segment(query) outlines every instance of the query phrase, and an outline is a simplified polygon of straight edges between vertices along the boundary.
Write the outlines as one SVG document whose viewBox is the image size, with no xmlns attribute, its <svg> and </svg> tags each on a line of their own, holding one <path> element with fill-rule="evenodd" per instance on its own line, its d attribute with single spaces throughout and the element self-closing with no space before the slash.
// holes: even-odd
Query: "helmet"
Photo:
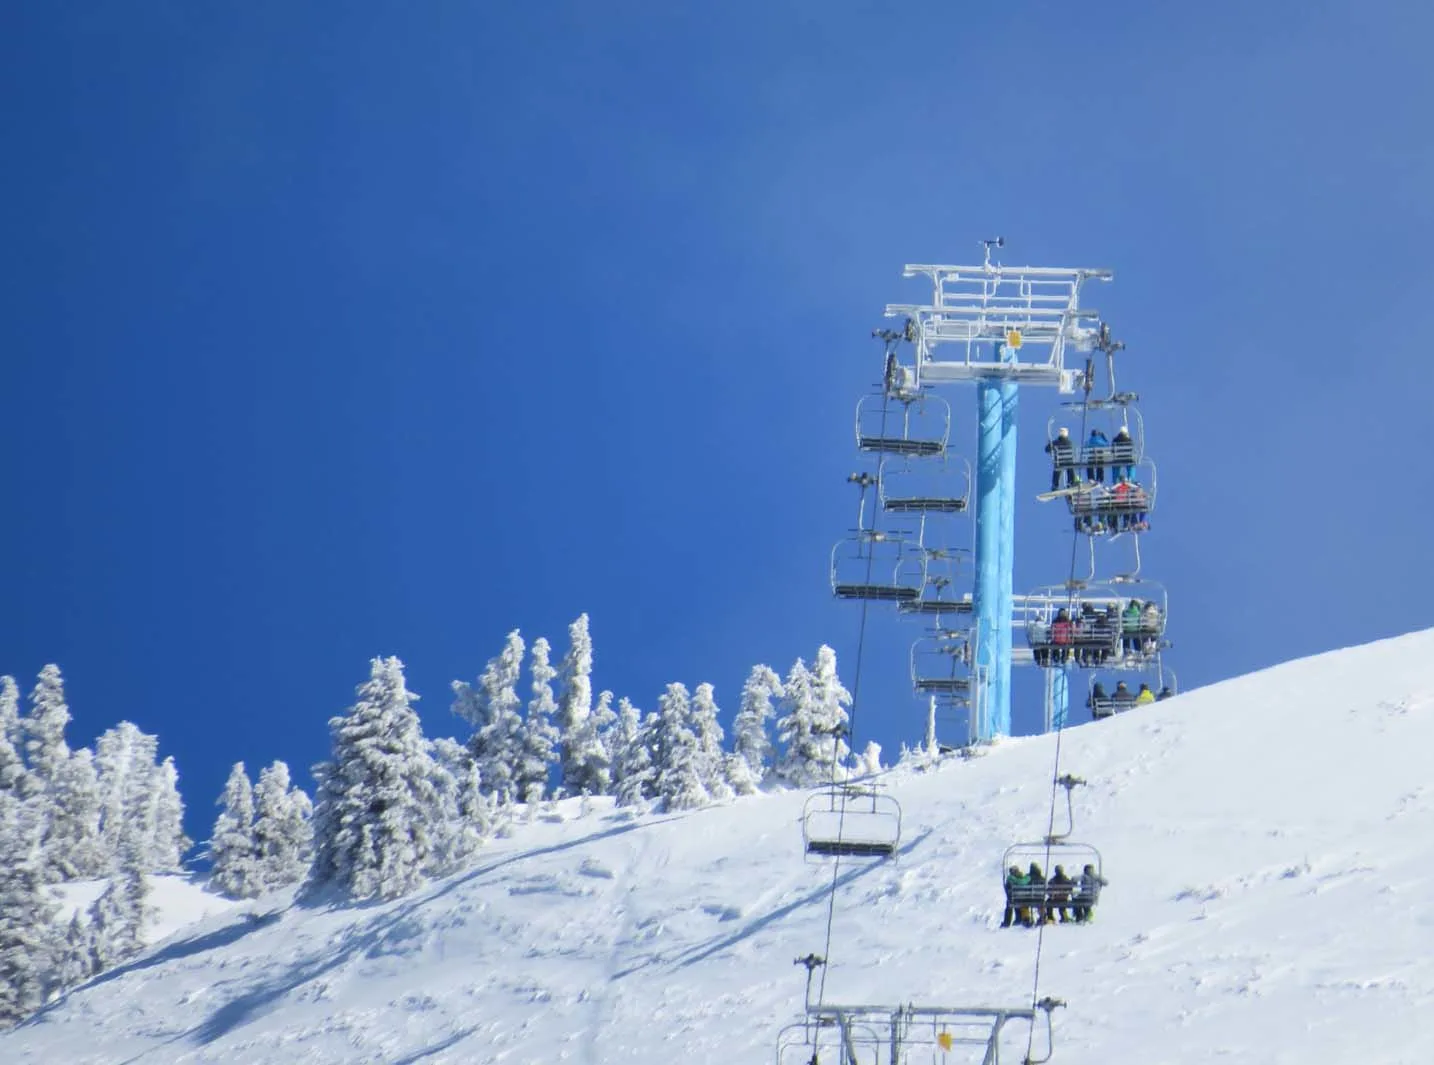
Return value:
<svg viewBox="0 0 1434 1065">
<path fill-rule="evenodd" d="M 1063 438 L 1064 438 L 1069 436 L 1069 431 L 1067 427 L 1060 427 L 1058 435 Z"/>
</svg>

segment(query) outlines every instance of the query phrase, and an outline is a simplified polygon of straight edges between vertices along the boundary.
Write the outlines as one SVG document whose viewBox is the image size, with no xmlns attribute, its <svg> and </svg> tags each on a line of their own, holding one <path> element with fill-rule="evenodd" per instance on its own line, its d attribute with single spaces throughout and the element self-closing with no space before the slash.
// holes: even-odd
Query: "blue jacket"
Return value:
<svg viewBox="0 0 1434 1065">
<path fill-rule="evenodd" d="M 1089 437 L 1086 443 L 1086 447 L 1104 447 L 1108 446 L 1108 441 L 1105 435 L 1099 429 L 1092 429 Z"/>
</svg>

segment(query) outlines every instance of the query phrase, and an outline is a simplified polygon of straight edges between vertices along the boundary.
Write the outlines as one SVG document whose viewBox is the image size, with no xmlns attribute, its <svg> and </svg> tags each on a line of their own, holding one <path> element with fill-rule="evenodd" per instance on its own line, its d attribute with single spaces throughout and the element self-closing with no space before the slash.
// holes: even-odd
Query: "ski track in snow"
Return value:
<svg viewBox="0 0 1434 1065">
<path fill-rule="evenodd" d="M 1026 1007 L 1032 998 L 1036 937 L 1043 943 L 1039 991 L 1070 1002 L 1055 1015 L 1055 1062 L 1423 1062 L 1434 1050 L 1434 1028 L 1422 1020 L 1434 977 L 1427 947 L 1434 932 L 1434 786 L 1426 782 L 1434 732 L 1434 630 L 1291 663 L 1063 733 L 1060 769 L 1089 781 L 1074 792 L 1075 839 L 1098 846 L 1110 882 L 1091 925 L 1001 930 L 1000 865 L 1007 844 L 1042 837 L 1051 818 L 1054 736 L 1002 741 L 972 759 L 947 759 L 931 772 L 894 771 L 885 778 L 903 808 L 903 844 L 892 862 L 841 860 L 825 989 L 827 1001 Z M 487 846 L 470 869 L 390 904 L 293 903 L 286 894 L 237 905 L 189 900 L 187 914 L 210 912 L 0 1038 L 4 1065 L 361 1065 L 467 1065 L 474 1062 L 772 1063 L 779 1029 L 799 1017 L 805 972 L 792 959 L 824 949 L 833 864 L 801 855 L 802 793 L 773 793 L 691 813 L 634 815 L 598 801 L 581 817 L 576 799 Z M 1014 1025 L 1002 1055 L 1019 1061 L 1028 1033 Z M 1057 792 L 1056 829 L 1065 825 L 1064 794 Z"/>
</svg>

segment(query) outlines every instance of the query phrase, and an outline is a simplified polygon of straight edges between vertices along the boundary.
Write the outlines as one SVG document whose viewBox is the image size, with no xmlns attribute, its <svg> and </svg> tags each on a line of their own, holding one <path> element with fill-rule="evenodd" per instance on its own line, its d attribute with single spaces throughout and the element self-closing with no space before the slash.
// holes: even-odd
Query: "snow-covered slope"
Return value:
<svg viewBox="0 0 1434 1065">
<path fill-rule="evenodd" d="M 154 916 L 144 926 L 144 942 L 154 944 L 204 918 L 224 913 L 234 908 L 236 903 L 206 889 L 198 877 L 188 875 L 160 875 L 149 878 L 150 894 L 146 904 L 152 908 Z M 61 904 L 56 920 L 67 923 L 76 911 L 85 912 L 108 886 L 109 880 L 71 882 L 60 886 Z"/>
<path fill-rule="evenodd" d="M 80 990 L 0 1040 L 0 1062 L 19 1063 L 475 1063 L 770 1063 L 779 1029 L 801 1009 L 803 972 L 792 959 L 824 948 L 831 866 L 802 861 L 798 821 L 804 795 L 781 793 L 684 815 L 629 818 L 604 807 L 561 823 L 539 822 L 487 850 L 473 869 L 390 905 L 283 908 L 276 898 L 207 919 Z M 1070 1002 L 1056 1017 L 1054 1062 L 1417 1062 L 1434 1055 L 1434 1025 L 1423 1020 L 1434 985 L 1434 823 L 1429 769 L 1434 742 L 1434 631 L 1279 666 L 1101 723 L 1068 729 L 1060 739 L 1060 768 L 1090 782 L 1076 793 L 1077 837 L 1100 847 L 1110 883 L 1093 924 L 1045 929 L 1039 990 Z M 1041 737 L 1001 742 L 984 757 L 889 777 L 906 819 L 899 860 L 841 868 L 826 998 L 834 1001 L 1023 1006 L 1031 1001 L 1037 931 L 999 928 L 1002 849 L 1046 830 L 1056 737 Z"/>
</svg>

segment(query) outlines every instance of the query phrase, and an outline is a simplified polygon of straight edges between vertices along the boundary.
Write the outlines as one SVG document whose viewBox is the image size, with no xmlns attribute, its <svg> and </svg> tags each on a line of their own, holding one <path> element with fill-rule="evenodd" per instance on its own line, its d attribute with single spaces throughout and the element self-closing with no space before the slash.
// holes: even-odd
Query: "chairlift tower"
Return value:
<svg viewBox="0 0 1434 1065">
<path fill-rule="evenodd" d="M 915 365 L 900 368 L 898 387 L 911 393 L 972 383 L 976 388 L 979 431 L 975 483 L 975 580 L 973 607 L 979 639 L 975 663 L 986 679 L 986 710 L 981 716 L 979 740 L 1010 733 L 1016 447 L 1019 388 L 1024 384 L 1070 394 L 1083 387 L 1087 367 L 1066 368 L 1066 352 L 1088 353 L 1100 342 L 1099 312 L 1081 302 L 1086 281 L 1112 281 L 1114 271 L 1090 268 L 1010 267 L 992 259 L 992 249 L 1004 246 L 1003 238 L 984 241 L 984 263 L 970 266 L 908 264 L 902 276 L 929 280 L 932 294 L 928 303 L 887 305 L 885 315 L 910 321 Z"/>
</svg>

